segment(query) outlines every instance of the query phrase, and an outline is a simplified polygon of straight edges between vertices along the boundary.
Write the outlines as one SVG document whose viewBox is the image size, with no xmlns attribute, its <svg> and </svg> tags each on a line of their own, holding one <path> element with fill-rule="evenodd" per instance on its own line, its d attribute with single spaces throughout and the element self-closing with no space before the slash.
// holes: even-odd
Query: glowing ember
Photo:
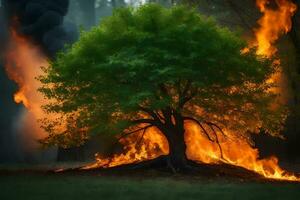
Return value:
<svg viewBox="0 0 300 200">
<path fill-rule="evenodd" d="M 36 143 L 36 140 L 41 139 L 47 136 L 47 135 L 40 127 L 37 120 L 42 118 L 47 115 L 42 111 L 41 106 L 45 104 L 45 100 L 41 94 L 36 91 L 40 86 L 40 82 L 34 78 L 41 74 L 41 66 L 47 66 L 48 62 L 46 58 L 38 47 L 31 43 L 29 39 L 21 36 L 14 30 L 11 30 L 10 46 L 7 52 L 6 59 L 6 70 L 9 78 L 15 81 L 19 87 L 18 92 L 14 95 L 14 99 L 16 103 L 22 103 L 26 107 L 27 111 L 24 112 L 20 120 L 22 125 L 21 131 L 31 135 L 24 136 L 28 142 L 28 138 L 32 139 L 31 143 Z M 37 144 L 31 144 L 35 146 Z"/>
</svg>

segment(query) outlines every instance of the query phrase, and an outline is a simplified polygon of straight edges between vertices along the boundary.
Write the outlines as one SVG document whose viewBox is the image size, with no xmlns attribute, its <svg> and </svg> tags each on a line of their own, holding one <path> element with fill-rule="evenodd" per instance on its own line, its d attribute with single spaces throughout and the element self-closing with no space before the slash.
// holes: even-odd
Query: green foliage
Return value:
<svg viewBox="0 0 300 200">
<path fill-rule="evenodd" d="M 238 35 L 225 28 L 219 27 L 213 19 L 202 16 L 195 10 L 181 6 L 177 6 L 167 9 L 155 4 L 147 4 L 137 9 L 131 8 L 116 9 L 112 16 L 102 21 L 101 25 L 94 28 L 88 32 L 83 32 L 79 41 L 72 46 L 68 52 L 59 54 L 57 58 L 45 71 L 45 75 L 39 78 L 44 85 L 40 90 L 47 98 L 55 101 L 44 106 L 47 112 L 63 114 L 67 118 L 71 116 L 76 116 L 74 123 L 78 129 L 83 130 L 88 134 L 99 133 L 118 133 L 133 124 L 133 121 L 142 118 L 151 118 L 139 108 L 144 107 L 150 110 L 157 111 L 170 107 L 185 116 L 193 117 L 202 120 L 211 121 L 229 129 L 237 129 L 243 132 L 248 131 L 257 131 L 262 128 L 274 134 L 279 130 L 284 117 L 280 106 L 269 106 L 276 99 L 269 89 L 271 85 L 266 83 L 275 70 L 270 60 L 255 55 L 255 50 L 251 49 L 248 53 L 240 53 L 246 46 L 246 42 L 240 39 Z M 57 129 L 57 120 L 45 120 L 44 127 L 50 134 L 47 143 L 60 143 L 56 141 L 48 142 L 59 135 L 63 137 L 78 133 L 73 129 Z M 67 140 L 60 139 L 63 143 Z"/>
</svg>

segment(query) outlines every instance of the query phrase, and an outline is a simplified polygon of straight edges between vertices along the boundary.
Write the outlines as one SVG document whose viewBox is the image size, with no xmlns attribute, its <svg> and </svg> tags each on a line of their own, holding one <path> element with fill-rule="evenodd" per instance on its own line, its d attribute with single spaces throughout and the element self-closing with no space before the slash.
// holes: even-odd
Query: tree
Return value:
<svg viewBox="0 0 300 200">
<path fill-rule="evenodd" d="M 282 107 L 276 103 L 272 82 L 267 81 L 276 69 L 271 60 L 255 55 L 255 48 L 248 51 L 241 51 L 246 47 L 246 43 L 240 39 L 238 35 L 218 26 L 212 19 L 202 16 L 195 10 L 187 7 L 177 6 L 167 9 L 155 4 L 147 4 L 137 9 L 129 8 L 124 8 L 116 10 L 111 17 L 106 18 L 99 26 L 94 28 L 89 32 L 82 33 L 80 40 L 69 48 L 68 52 L 60 54 L 50 67 L 44 69 L 45 75 L 39 78 L 43 85 L 40 90 L 52 103 L 45 105 L 45 110 L 50 113 L 58 113 L 64 116 L 55 120 L 44 120 L 43 127 L 51 134 L 43 142 L 49 144 L 69 145 L 76 144 L 87 138 L 87 134 L 121 133 L 122 138 L 138 131 L 144 131 L 151 127 L 156 127 L 167 139 L 169 143 L 169 162 L 175 169 L 182 169 L 186 167 L 187 160 L 185 155 L 186 145 L 184 141 L 185 121 L 192 121 L 202 127 L 206 125 L 212 128 L 216 134 L 224 129 L 231 130 L 237 130 L 241 133 L 263 130 L 274 135 L 280 130 L 285 116 Z M 62 120 L 67 121 L 67 125 L 62 130 L 61 125 Z M 203 134 L 207 133 L 203 127 Z"/>
<path fill-rule="evenodd" d="M 292 1 L 298 6 L 298 10 L 292 19 L 293 23 L 291 31 L 289 34 L 291 42 L 295 49 L 295 61 L 289 70 L 289 78 L 291 83 L 291 87 L 293 91 L 293 97 L 292 102 L 290 106 L 291 113 L 289 117 L 288 123 L 287 134 L 288 138 L 287 145 L 287 150 L 289 157 L 294 159 L 298 156 L 299 158 L 299 154 L 298 152 L 300 137 L 299 138 L 300 128 L 298 122 L 300 118 L 300 109 L 299 105 L 300 99 L 299 93 L 300 89 L 300 84 L 299 80 L 300 76 L 300 33 L 299 29 L 300 21 L 300 11 L 299 13 L 300 1 Z"/>
</svg>

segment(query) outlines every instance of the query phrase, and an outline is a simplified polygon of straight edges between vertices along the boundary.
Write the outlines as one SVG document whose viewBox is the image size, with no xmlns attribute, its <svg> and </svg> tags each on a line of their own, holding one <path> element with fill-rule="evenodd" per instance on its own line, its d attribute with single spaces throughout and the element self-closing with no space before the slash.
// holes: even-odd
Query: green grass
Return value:
<svg viewBox="0 0 300 200">
<path fill-rule="evenodd" d="M 166 200 L 170 200 L 181 199 L 186 200 L 199 199 L 203 200 L 210 199 L 214 200 L 218 199 L 223 200 L 229 199 L 234 200 L 248 199 L 281 200 L 291 199 L 295 200 L 300 199 L 300 184 L 274 183 L 251 183 L 237 181 L 205 180 L 196 180 L 182 179 L 178 180 L 169 178 L 156 178 L 153 180 L 140 178 L 112 177 L 74 175 L 67 175 L 17 174 L 15 175 L 8 175 L 0 176 L 0 200 L 48 200 L 87 200 L 92 199 L 103 200 L 144 200 L 155 200 L 159 199 Z"/>
</svg>

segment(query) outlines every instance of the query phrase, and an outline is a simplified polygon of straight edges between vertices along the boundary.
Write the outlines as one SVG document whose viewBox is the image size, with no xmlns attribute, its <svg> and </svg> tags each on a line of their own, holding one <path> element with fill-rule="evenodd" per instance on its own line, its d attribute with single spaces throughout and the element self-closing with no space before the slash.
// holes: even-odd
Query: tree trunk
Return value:
<svg viewBox="0 0 300 200">
<path fill-rule="evenodd" d="M 186 155 L 186 145 L 184 136 L 185 136 L 184 122 L 182 116 L 180 115 L 176 115 L 178 116 L 173 119 L 175 123 L 169 122 L 170 123 L 161 124 L 159 128 L 161 131 L 166 137 L 168 141 L 169 145 L 168 166 L 175 172 L 186 170 L 188 167 L 188 161 Z"/>
<path fill-rule="evenodd" d="M 173 130 L 171 129 L 166 133 L 169 145 L 169 154 L 168 163 L 169 167 L 171 167 L 173 171 L 181 171 L 186 169 L 187 167 L 186 147 L 185 141 L 184 138 L 184 130 L 178 130 L 175 126 Z"/>
</svg>

